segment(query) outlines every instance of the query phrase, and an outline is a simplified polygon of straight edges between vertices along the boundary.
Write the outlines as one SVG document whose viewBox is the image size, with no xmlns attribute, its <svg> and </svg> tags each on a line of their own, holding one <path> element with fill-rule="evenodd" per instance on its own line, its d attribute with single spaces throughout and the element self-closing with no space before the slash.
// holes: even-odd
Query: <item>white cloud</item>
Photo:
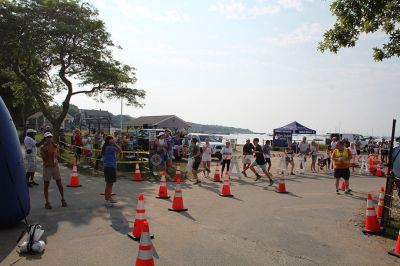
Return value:
<svg viewBox="0 0 400 266">
<path fill-rule="evenodd" d="M 221 14 L 230 19 L 254 19 L 266 15 L 279 13 L 283 9 L 294 9 L 297 11 L 303 11 L 303 2 L 306 0 L 278 0 L 274 1 L 268 0 L 256 0 L 256 4 L 252 5 L 248 5 L 242 0 L 230 0 L 230 2 L 219 2 L 211 6 L 210 10 Z"/>
<path fill-rule="evenodd" d="M 249 6 L 241 1 L 237 1 L 233 0 L 228 3 L 222 3 L 220 2 L 211 6 L 210 10 L 221 14 L 230 19 L 252 19 L 268 14 L 277 14 L 280 10 L 280 6 L 275 4 L 273 5 L 261 5 Z"/>
<path fill-rule="evenodd" d="M 319 23 L 314 22 L 314 23 L 307 22 L 292 32 L 287 34 L 282 34 L 276 37 L 270 37 L 265 39 L 272 44 L 281 45 L 289 45 L 306 43 L 316 41 L 321 38 L 322 34 L 322 25 Z"/>
<path fill-rule="evenodd" d="M 184 22 L 189 20 L 190 18 L 189 16 L 183 13 L 179 12 L 175 10 L 169 10 L 161 12 L 156 11 L 144 6 L 135 5 L 135 4 L 127 0 L 119 0 L 114 2 L 114 4 L 119 11 L 126 17 L 131 18 L 142 18 L 158 22 Z"/>
<path fill-rule="evenodd" d="M 303 0 L 278 0 L 278 4 L 285 8 L 290 8 L 294 9 L 298 11 L 302 11 L 303 9 Z"/>
</svg>

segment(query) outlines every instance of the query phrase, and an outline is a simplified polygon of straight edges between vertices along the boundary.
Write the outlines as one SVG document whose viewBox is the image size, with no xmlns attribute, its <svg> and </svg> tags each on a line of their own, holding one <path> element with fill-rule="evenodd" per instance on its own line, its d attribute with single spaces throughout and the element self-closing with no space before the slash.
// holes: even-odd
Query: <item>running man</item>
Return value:
<svg viewBox="0 0 400 266">
<path fill-rule="evenodd" d="M 255 169 L 255 165 L 262 169 L 263 173 L 268 177 L 270 184 L 271 187 L 274 183 L 270 175 L 267 170 L 266 162 L 263 151 L 263 150 L 260 144 L 259 146 L 259 141 L 258 137 L 253 139 L 254 149 L 254 154 L 256 158 L 252 164 L 248 168 L 244 169 L 244 171 L 248 169 L 249 168 L 256 176 L 255 182 L 261 178 L 261 174 L 260 176 Z"/>
<path fill-rule="evenodd" d="M 271 141 L 269 140 L 267 140 L 265 146 L 264 144 L 263 150 L 266 162 L 268 165 L 268 169 L 267 169 L 270 174 L 271 166 L 272 168 L 271 156 L 271 152 L 270 145 Z"/>
<path fill-rule="evenodd" d="M 350 166 L 350 162 L 352 158 L 352 156 L 351 151 L 347 148 L 345 148 L 343 143 L 342 141 L 338 141 L 335 149 L 332 154 L 332 160 L 333 160 L 335 183 L 336 189 L 336 193 L 339 194 L 339 182 L 341 177 L 345 180 L 346 188 L 345 194 L 350 194 L 351 190 L 350 188 L 349 190 Z"/>
<path fill-rule="evenodd" d="M 243 165 L 243 169 L 248 169 L 250 166 L 252 162 L 254 146 L 250 141 L 250 139 L 248 139 L 247 138 L 246 143 L 243 147 L 243 161 L 242 159 Z M 242 173 L 245 177 L 247 177 L 246 170 L 243 170 Z"/>
</svg>

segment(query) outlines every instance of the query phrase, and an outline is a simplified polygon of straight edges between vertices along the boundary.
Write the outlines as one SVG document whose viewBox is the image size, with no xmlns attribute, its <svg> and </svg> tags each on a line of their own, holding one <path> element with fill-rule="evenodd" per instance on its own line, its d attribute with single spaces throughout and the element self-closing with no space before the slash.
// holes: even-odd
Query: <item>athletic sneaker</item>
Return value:
<svg viewBox="0 0 400 266">
<path fill-rule="evenodd" d="M 257 175 L 255 181 L 257 181 L 262 177 L 260 175 Z"/>
<path fill-rule="evenodd" d="M 340 194 L 339 190 L 337 188 L 336 193 L 336 194 Z"/>
<path fill-rule="evenodd" d="M 201 183 L 201 181 L 197 180 L 194 182 L 195 185 Z"/>
<path fill-rule="evenodd" d="M 351 194 L 351 190 L 349 189 L 345 191 L 344 194 Z"/>
<path fill-rule="evenodd" d="M 270 186 L 272 186 L 274 183 L 274 181 L 272 180 L 268 181 L 270 182 Z"/>
<path fill-rule="evenodd" d="M 248 177 L 245 171 L 240 172 L 246 177 Z"/>
<path fill-rule="evenodd" d="M 113 203 L 108 200 L 105 200 L 105 203 L 104 203 L 106 207 L 112 207 L 115 205 Z"/>
</svg>

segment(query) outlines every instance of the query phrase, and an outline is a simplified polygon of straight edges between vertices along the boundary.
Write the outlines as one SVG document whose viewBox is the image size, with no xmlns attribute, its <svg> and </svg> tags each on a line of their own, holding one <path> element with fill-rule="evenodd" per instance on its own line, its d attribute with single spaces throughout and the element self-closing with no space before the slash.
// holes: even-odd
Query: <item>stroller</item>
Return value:
<svg viewBox="0 0 400 266">
<path fill-rule="evenodd" d="M 330 158 L 324 158 L 323 154 L 319 159 L 318 157 L 318 165 L 321 171 L 327 166 L 329 159 Z"/>
</svg>

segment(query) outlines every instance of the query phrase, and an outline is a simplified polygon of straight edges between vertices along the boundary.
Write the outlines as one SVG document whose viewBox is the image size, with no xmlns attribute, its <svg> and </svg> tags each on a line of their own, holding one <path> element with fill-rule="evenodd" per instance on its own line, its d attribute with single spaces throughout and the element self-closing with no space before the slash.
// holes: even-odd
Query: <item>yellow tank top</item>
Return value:
<svg viewBox="0 0 400 266">
<path fill-rule="evenodd" d="M 333 164 L 335 169 L 345 169 L 350 167 L 350 152 L 347 148 L 343 148 L 345 149 L 341 152 L 337 149 L 334 150 L 334 158 L 341 158 L 341 161 L 339 162 L 334 160 Z"/>
</svg>

